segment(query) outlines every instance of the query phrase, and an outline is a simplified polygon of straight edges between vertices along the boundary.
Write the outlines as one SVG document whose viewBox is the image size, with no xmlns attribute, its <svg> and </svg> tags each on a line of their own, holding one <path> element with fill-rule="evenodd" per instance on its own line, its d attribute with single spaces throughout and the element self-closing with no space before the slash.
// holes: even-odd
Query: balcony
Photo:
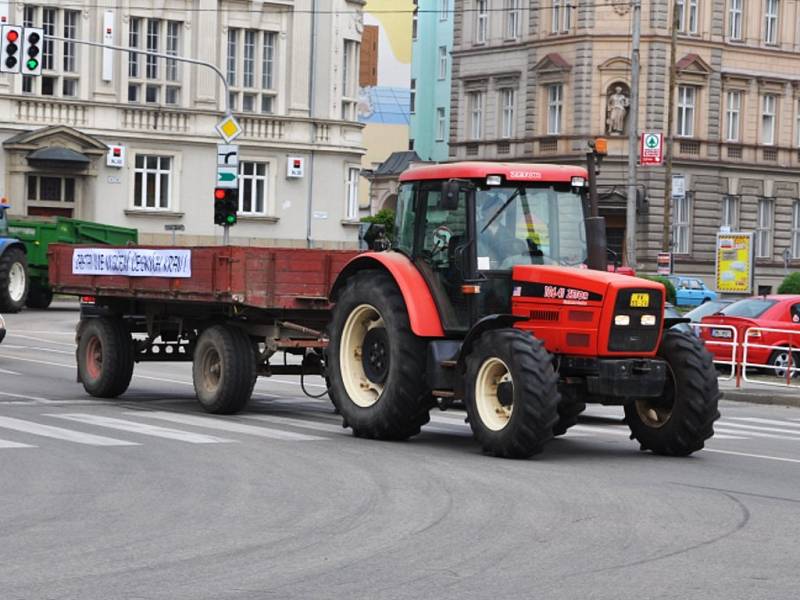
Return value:
<svg viewBox="0 0 800 600">
<path fill-rule="evenodd" d="M 140 107 L 126 107 L 121 110 L 121 128 L 140 131 L 152 131 L 187 134 L 192 131 L 194 118 L 192 114 L 179 110 Z"/>
<path fill-rule="evenodd" d="M 20 123 L 26 123 L 46 125 L 65 125 L 73 127 L 88 126 L 90 107 L 82 103 L 57 99 L 33 98 L 16 100 L 16 121 Z"/>
</svg>

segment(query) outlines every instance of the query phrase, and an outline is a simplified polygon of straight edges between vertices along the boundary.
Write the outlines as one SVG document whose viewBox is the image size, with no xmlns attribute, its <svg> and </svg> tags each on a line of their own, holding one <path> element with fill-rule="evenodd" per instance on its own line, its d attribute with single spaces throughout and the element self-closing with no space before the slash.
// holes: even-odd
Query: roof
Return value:
<svg viewBox="0 0 800 600">
<path fill-rule="evenodd" d="M 392 153 L 388 158 L 376 168 L 372 176 L 395 176 L 400 174 L 407 170 L 412 162 L 418 162 L 421 160 L 415 151 L 401 151 Z"/>
<path fill-rule="evenodd" d="M 459 162 L 427 166 L 422 166 L 405 171 L 400 177 L 400 181 L 434 180 L 455 178 L 470 179 L 484 179 L 490 175 L 501 175 L 508 181 L 534 181 L 564 183 L 570 182 L 573 176 L 588 177 L 587 170 L 583 167 L 566 165 L 483 162 Z"/>
<path fill-rule="evenodd" d="M 80 166 L 85 166 L 90 163 L 90 159 L 84 154 L 71 149 L 59 146 L 51 146 L 33 151 L 27 156 L 29 162 L 54 162 L 67 165 Z"/>
</svg>

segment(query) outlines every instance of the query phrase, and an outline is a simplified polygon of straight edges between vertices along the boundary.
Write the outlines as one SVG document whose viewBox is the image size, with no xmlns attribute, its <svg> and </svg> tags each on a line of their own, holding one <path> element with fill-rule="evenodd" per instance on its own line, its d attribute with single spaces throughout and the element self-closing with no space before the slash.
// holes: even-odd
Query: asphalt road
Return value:
<svg viewBox="0 0 800 600">
<path fill-rule="evenodd" d="M 343 429 L 327 401 L 304 398 L 294 377 L 259 381 L 253 404 L 240 416 L 206 416 L 194 402 L 189 365 L 138 365 L 130 391 L 119 402 L 91 401 L 75 381 L 73 333 L 78 311 L 62 307 L 7 316 L 9 334 L 0 350 L 0 599 L 314 599 L 665 598 L 796 599 L 800 572 L 800 409 L 724 402 L 717 435 L 704 450 L 687 459 L 662 458 L 639 452 L 615 408 L 590 408 L 582 422 L 533 460 L 509 461 L 482 456 L 459 411 L 434 412 L 432 423 L 410 443 L 385 443 L 356 439 Z M 319 380 L 309 389 L 322 392 Z"/>
</svg>

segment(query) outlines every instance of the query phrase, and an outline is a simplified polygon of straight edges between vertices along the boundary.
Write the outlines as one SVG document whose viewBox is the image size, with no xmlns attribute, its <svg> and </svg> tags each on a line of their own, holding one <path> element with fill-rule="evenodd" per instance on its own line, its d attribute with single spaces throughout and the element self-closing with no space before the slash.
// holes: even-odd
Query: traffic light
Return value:
<svg viewBox="0 0 800 600">
<path fill-rule="evenodd" d="M 42 75 L 42 55 L 43 30 L 39 28 L 34 28 L 26 27 L 23 32 L 22 62 L 21 71 L 23 75 Z"/>
<path fill-rule="evenodd" d="M 216 188 L 214 192 L 214 223 L 217 225 L 228 226 L 232 226 L 237 223 L 238 201 L 238 189 L 234 189 Z"/>
<path fill-rule="evenodd" d="M 0 64 L 0 72 L 7 73 L 20 73 L 20 47 L 22 35 L 22 28 L 17 26 L 5 25 L 1 29 L 2 41 L 1 49 L 2 57 Z"/>
</svg>

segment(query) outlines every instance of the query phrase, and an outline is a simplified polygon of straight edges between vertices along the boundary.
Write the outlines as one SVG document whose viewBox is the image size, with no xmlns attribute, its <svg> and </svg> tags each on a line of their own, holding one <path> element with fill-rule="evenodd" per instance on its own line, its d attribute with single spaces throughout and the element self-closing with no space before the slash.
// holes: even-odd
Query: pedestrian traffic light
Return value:
<svg viewBox="0 0 800 600">
<path fill-rule="evenodd" d="M 16 26 L 6 25 L 1 29 L 2 41 L 0 49 L 2 56 L 0 60 L 0 72 L 7 73 L 20 73 L 20 48 L 22 33 L 22 28 Z"/>
<path fill-rule="evenodd" d="M 39 28 L 32 28 L 26 27 L 23 32 L 22 62 L 21 71 L 23 75 L 42 75 L 42 70 L 41 49 L 43 38 L 43 30 Z"/>
<path fill-rule="evenodd" d="M 217 225 L 228 226 L 232 226 L 237 223 L 238 201 L 238 189 L 216 188 L 214 192 L 214 223 Z"/>
</svg>

